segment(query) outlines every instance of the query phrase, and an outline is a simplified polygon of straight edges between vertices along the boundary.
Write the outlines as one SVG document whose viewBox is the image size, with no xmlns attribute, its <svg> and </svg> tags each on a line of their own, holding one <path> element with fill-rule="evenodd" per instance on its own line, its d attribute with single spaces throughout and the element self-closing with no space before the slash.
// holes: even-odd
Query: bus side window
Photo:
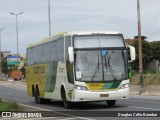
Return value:
<svg viewBox="0 0 160 120">
<path fill-rule="evenodd" d="M 38 67 L 34 67 L 34 74 L 38 74 Z"/>
<path fill-rule="evenodd" d="M 65 51 L 65 59 L 67 62 L 69 58 L 68 51 L 68 47 L 72 46 L 71 45 L 71 38 L 72 37 L 68 36 L 66 38 Z"/>
<path fill-rule="evenodd" d="M 41 73 L 45 73 L 45 66 L 42 66 L 41 69 Z"/>
</svg>

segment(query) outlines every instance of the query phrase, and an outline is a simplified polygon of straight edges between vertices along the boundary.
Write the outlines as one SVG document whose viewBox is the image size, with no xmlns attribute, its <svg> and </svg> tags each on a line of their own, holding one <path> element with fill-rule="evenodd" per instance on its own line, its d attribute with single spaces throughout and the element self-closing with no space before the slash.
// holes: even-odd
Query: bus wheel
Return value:
<svg viewBox="0 0 160 120">
<path fill-rule="evenodd" d="M 44 99 L 44 102 L 47 104 L 51 103 L 51 99 Z"/>
<path fill-rule="evenodd" d="M 66 93 L 64 89 L 62 89 L 62 98 L 64 105 L 64 107 L 68 109 L 69 108 L 71 108 L 71 102 L 67 101 L 66 97 Z"/>
<path fill-rule="evenodd" d="M 39 90 L 37 88 L 35 91 L 35 96 L 34 94 L 35 100 L 35 102 L 41 104 L 42 104 L 44 100 L 42 99 L 44 98 L 40 98 L 39 94 Z"/>
<path fill-rule="evenodd" d="M 109 107 L 110 107 L 115 105 L 116 101 L 117 100 L 109 100 L 107 101 L 106 102 Z"/>
</svg>

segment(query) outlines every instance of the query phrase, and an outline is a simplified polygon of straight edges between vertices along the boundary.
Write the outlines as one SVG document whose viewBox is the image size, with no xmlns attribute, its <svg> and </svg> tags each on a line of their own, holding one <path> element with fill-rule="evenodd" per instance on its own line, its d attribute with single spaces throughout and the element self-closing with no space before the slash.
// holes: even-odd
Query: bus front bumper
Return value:
<svg viewBox="0 0 160 120">
<path fill-rule="evenodd" d="M 74 94 L 73 101 L 71 102 L 80 102 L 95 101 L 103 101 L 110 100 L 125 99 L 129 99 L 129 88 L 124 88 L 126 89 L 121 89 L 109 91 L 103 92 L 95 92 L 89 91 L 79 90 L 75 89 Z"/>
</svg>

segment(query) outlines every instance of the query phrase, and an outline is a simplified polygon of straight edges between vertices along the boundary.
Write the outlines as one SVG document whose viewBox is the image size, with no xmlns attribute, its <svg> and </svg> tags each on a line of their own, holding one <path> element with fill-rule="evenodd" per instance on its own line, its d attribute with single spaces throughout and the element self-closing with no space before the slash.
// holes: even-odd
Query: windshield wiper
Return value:
<svg viewBox="0 0 160 120">
<path fill-rule="evenodd" d="M 123 52 L 126 52 L 122 50 L 122 56 L 124 64 L 125 70 L 125 77 L 127 73 L 127 69 L 128 71 L 126 61 L 125 57 L 125 53 Z"/>
<path fill-rule="evenodd" d="M 92 76 L 91 81 L 93 81 L 96 75 L 97 71 L 99 72 L 99 64 L 100 66 L 99 59 L 99 54 L 98 57 L 98 62 L 96 67 Z"/>
<path fill-rule="evenodd" d="M 108 72 L 109 75 L 109 70 L 114 80 L 117 80 L 117 77 L 115 75 L 115 71 L 111 68 L 110 61 L 111 55 L 116 51 L 112 51 L 109 56 L 108 60 L 106 60 L 108 56 L 105 56 L 105 60 L 106 72 Z M 108 64 L 108 65 L 107 66 L 107 64 Z"/>
</svg>

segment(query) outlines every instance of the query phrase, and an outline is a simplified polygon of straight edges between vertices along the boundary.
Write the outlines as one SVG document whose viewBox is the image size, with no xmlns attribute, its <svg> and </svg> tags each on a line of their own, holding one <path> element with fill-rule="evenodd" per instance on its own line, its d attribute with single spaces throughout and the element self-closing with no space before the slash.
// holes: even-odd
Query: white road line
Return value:
<svg viewBox="0 0 160 120">
<path fill-rule="evenodd" d="M 32 108 L 34 109 L 38 109 L 44 111 L 52 111 L 50 110 L 49 110 L 37 107 L 24 104 L 18 103 L 19 105 Z"/>
<path fill-rule="evenodd" d="M 11 120 L 9 119 L 16 120 L 44 120 L 48 119 L 46 120 L 50 119 L 54 120 L 52 119 L 61 120 L 75 120 L 73 119 L 77 120 L 75 119 L 80 119 L 84 120 L 82 119 L 87 120 L 94 120 L 96 119 L 92 119 L 81 117 L 71 117 L 73 118 L 69 117 L 45 117 L 41 118 L 1 118 L 1 120 Z"/>
<path fill-rule="evenodd" d="M 67 114 L 62 113 L 54 111 L 56 112 L 53 113 L 55 113 L 68 116 L 68 117 L 77 118 L 85 120 L 96 120 L 94 119 L 83 117 L 78 117 L 73 115 Z M 18 103 L 19 105 L 32 108 L 34 109 L 38 109 L 44 111 L 52 111 L 50 110 L 37 107 L 24 104 L 20 103 Z M 7 100 L 6 100 L 2 100 L 4 101 L 11 102 Z M 65 120 L 65 119 L 64 118 L 64 120 Z"/>
<path fill-rule="evenodd" d="M 95 120 L 95 119 L 83 117 L 75 117 L 78 119 L 91 120 Z"/>
<path fill-rule="evenodd" d="M 59 120 L 56 118 L 60 118 L 58 117 L 44 117 L 42 118 L 34 118 L 30 119 L 32 118 L 28 119 L 21 119 L 24 120 L 45 120 L 52 119 L 53 120 L 54 119 Z"/>
<path fill-rule="evenodd" d="M 131 106 L 127 106 L 133 108 L 144 109 L 151 110 L 160 111 L 160 109 L 148 108 L 143 107 Z"/>
<path fill-rule="evenodd" d="M 70 117 L 77 118 L 85 120 L 96 120 L 94 119 L 83 117 L 77 117 L 73 115 L 61 113 L 59 112 L 53 112 L 55 113 L 62 114 L 60 115 L 65 115 Z M 52 110 L 42 109 L 44 108 L 35 107 L 28 105 L 22 104 L 18 104 L 20 105 L 33 108 L 38 109 L 44 111 L 50 111 Z M 66 119 L 69 120 L 71 119 Z M 66 120 L 65 118 L 64 120 Z"/>
<path fill-rule="evenodd" d="M 77 119 L 74 117 L 70 118 L 66 119 L 68 118 L 58 119 L 59 120 L 68 120 Z"/>
<path fill-rule="evenodd" d="M 36 118 L 22 118 L 24 117 L 18 118 L 19 117 L 15 118 L 11 117 L 12 118 L 3 118 L 0 120 L 9 120 L 10 119 L 15 120 L 13 119 L 18 120 L 40 120 L 53 119 L 57 119 L 58 120 L 58 118 L 61 118 L 59 117 L 50 117 Z"/>
</svg>

